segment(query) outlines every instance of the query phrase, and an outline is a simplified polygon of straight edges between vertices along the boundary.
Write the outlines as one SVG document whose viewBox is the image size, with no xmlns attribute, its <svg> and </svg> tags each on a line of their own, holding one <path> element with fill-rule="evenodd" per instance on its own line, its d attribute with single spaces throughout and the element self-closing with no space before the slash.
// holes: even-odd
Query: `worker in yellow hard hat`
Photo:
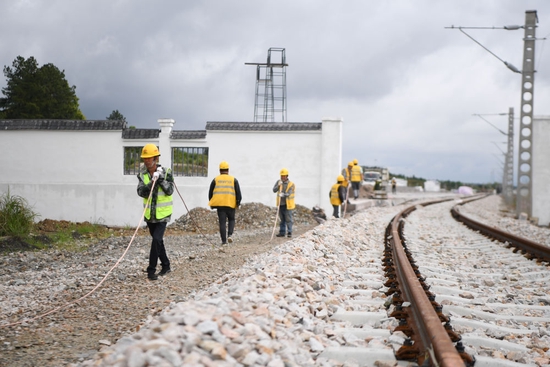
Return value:
<svg viewBox="0 0 550 367">
<path fill-rule="evenodd" d="M 229 174 L 229 165 L 226 161 L 222 161 L 219 165 L 219 170 L 220 174 L 211 182 L 208 195 L 210 208 L 217 210 L 219 229 L 222 245 L 233 242 L 233 234 L 236 220 L 235 217 L 236 210 L 240 205 L 242 198 L 240 187 L 238 180 Z"/>
<path fill-rule="evenodd" d="M 346 199 L 346 188 L 347 187 L 343 186 L 344 178 L 342 174 L 337 177 L 337 181 L 331 188 L 329 194 L 330 200 L 333 207 L 333 217 L 339 218 L 339 209 L 342 203 L 344 203 Z"/>
<path fill-rule="evenodd" d="M 353 161 L 350 161 L 347 166 L 343 169 L 341 174 L 344 178 L 344 180 L 342 184 L 346 189 L 346 193 L 345 200 L 349 203 L 348 197 L 349 195 L 350 182 L 351 182 L 352 169 L 354 165 Z"/>
<path fill-rule="evenodd" d="M 293 221 L 293 217 L 295 206 L 295 184 L 288 179 L 289 171 L 285 168 L 280 169 L 280 179 L 275 184 L 272 191 L 277 194 L 276 204 L 278 207 L 280 223 L 279 232 L 276 237 L 285 237 L 285 233 L 288 238 L 292 237 Z"/>
<path fill-rule="evenodd" d="M 173 209 L 173 203 L 172 196 L 174 189 L 173 185 L 174 181 L 172 173 L 170 169 L 166 169 L 159 164 L 160 153 L 158 147 L 153 144 L 146 144 L 142 150 L 141 157 L 144 164 L 137 176 L 138 180 L 137 195 L 143 198 L 143 204 L 146 209 L 144 215 L 152 240 L 149 258 L 149 264 L 147 268 L 148 280 L 154 280 L 158 279 L 158 275 L 164 276 L 171 271 L 170 262 L 167 256 L 163 238 L 166 227 L 170 220 Z M 159 260 L 161 264 L 161 271 L 156 275 L 156 267 Z"/>
</svg>

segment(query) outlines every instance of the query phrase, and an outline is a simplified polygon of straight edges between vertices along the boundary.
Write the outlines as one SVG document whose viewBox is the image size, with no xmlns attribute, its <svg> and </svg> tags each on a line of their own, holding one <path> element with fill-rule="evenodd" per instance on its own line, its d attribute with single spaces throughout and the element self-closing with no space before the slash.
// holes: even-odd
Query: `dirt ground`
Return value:
<svg viewBox="0 0 550 367">
<path fill-rule="evenodd" d="M 0 328 L 0 366 L 65 366 L 83 359 L 88 359 L 102 347 L 97 340 L 112 343 L 130 331 L 137 331 L 147 318 L 155 316 L 171 302 L 183 301 L 193 292 L 208 286 L 223 275 L 241 267 L 250 256 L 266 252 L 288 239 L 275 237 L 270 241 L 275 210 L 260 204 L 242 205 L 236 230 L 239 234 L 239 240 L 228 246 L 211 246 L 199 261 L 190 256 L 184 263 L 174 267 L 172 272 L 156 281 L 148 281 L 145 276 L 127 277 L 124 282 L 105 282 L 95 297 L 89 297 L 76 305 L 26 325 L 20 325 L 16 327 Z M 199 234 L 217 234 L 217 217 L 214 211 L 198 208 L 189 216 L 180 218 L 168 227 L 165 239 L 169 244 L 171 236 L 184 236 L 195 237 Z M 294 238 L 314 227 L 319 223 L 313 218 L 311 209 L 298 207 L 296 219 L 300 224 L 296 226 Z M 45 236 L 70 223 L 45 220 L 37 235 Z M 131 236 L 136 229 L 107 228 L 114 236 Z M 24 250 L 27 244 L 5 239 L 0 243 L 9 244 L 12 250 Z M 137 236 L 149 236 L 147 229 L 140 229 Z M 265 228 L 263 233 L 256 228 Z"/>
</svg>

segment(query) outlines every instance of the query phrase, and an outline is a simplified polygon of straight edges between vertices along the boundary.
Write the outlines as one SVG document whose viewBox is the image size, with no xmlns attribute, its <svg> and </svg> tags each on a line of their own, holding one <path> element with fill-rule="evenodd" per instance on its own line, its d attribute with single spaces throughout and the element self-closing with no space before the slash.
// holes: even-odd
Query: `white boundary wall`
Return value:
<svg viewBox="0 0 550 367">
<path fill-rule="evenodd" d="M 532 217 L 538 218 L 538 225 L 547 227 L 550 223 L 550 116 L 540 116 L 533 119 L 532 154 Z"/>
<path fill-rule="evenodd" d="M 242 203 L 258 202 L 270 206 L 275 206 L 275 194 L 271 191 L 282 167 L 289 169 L 289 177 L 296 185 L 296 203 L 310 208 L 318 204 L 329 214 L 333 211 L 328 197 L 329 190 L 341 170 L 342 154 L 342 118 L 323 118 L 321 131 L 207 131 L 206 139 L 170 140 L 170 133 L 175 123 L 173 119 L 158 119 L 161 130 L 158 139 L 123 139 L 121 130 L 82 131 L 78 130 L 5 130 L 0 132 L 0 144 L 8 153 L 6 169 L 0 180 L 0 193 L 23 196 L 40 216 L 37 220 L 48 219 L 80 222 L 85 221 L 110 225 L 135 227 L 139 223 L 143 211 L 142 200 L 136 194 L 137 178 L 133 175 L 123 175 L 123 157 L 124 147 L 137 146 L 153 143 L 158 145 L 161 153 L 160 164 L 169 168 L 171 147 L 209 147 L 208 177 L 174 177 L 177 189 L 174 193 L 174 211 L 172 221 L 187 213 L 186 205 L 189 210 L 198 207 L 207 207 L 209 184 L 219 172 L 218 166 L 220 161 L 225 160 L 230 164 L 230 173 L 239 180 L 243 197 Z M 185 201 L 185 206 L 178 195 L 178 190 Z"/>
</svg>

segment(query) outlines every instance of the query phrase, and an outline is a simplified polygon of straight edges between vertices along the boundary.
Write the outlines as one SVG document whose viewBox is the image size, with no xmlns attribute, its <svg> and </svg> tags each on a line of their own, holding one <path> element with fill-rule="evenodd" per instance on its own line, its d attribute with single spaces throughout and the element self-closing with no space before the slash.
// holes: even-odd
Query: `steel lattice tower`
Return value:
<svg viewBox="0 0 550 367">
<path fill-rule="evenodd" d="M 286 57 L 284 48 L 269 48 L 266 63 L 245 63 L 245 65 L 256 65 L 256 84 L 254 114 L 254 122 L 276 122 L 276 114 L 281 116 L 281 122 L 287 122 L 286 82 Z M 279 56 L 278 62 L 273 62 L 274 56 Z"/>
</svg>

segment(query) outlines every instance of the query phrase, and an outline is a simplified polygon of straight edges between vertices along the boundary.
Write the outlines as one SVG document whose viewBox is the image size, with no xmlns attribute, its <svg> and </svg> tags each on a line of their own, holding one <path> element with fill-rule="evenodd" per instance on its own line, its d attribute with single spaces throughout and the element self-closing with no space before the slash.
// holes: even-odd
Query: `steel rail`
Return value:
<svg viewBox="0 0 550 367">
<path fill-rule="evenodd" d="M 399 311 L 407 314 L 406 320 L 411 330 L 407 333 L 414 341 L 414 345 L 410 348 L 412 351 L 409 355 L 406 348 L 411 346 L 404 345 L 403 353 L 416 359 L 419 365 L 425 365 L 447 367 L 463 367 L 467 364 L 453 343 L 441 320 L 426 292 L 425 287 L 421 283 L 408 257 L 402 242 L 402 231 L 404 223 L 404 218 L 419 206 L 425 206 L 453 199 L 445 199 L 418 204 L 404 209 L 393 218 L 391 224 L 391 232 L 387 234 L 391 248 L 392 258 L 389 262 L 393 262 L 393 267 L 398 285 L 400 295 L 393 294 L 394 299 L 401 297 L 397 302 Z"/>
<path fill-rule="evenodd" d="M 515 248 L 514 252 L 521 251 L 522 253 L 530 258 L 535 258 L 550 263 L 550 247 L 538 243 L 526 238 L 518 236 L 495 227 L 493 227 L 475 220 L 469 217 L 464 214 L 460 213 L 459 206 L 465 204 L 470 201 L 466 201 L 456 205 L 451 209 L 451 213 L 455 220 L 462 222 L 471 229 L 475 230 L 488 237 L 499 241 Z"/>
</svg>

